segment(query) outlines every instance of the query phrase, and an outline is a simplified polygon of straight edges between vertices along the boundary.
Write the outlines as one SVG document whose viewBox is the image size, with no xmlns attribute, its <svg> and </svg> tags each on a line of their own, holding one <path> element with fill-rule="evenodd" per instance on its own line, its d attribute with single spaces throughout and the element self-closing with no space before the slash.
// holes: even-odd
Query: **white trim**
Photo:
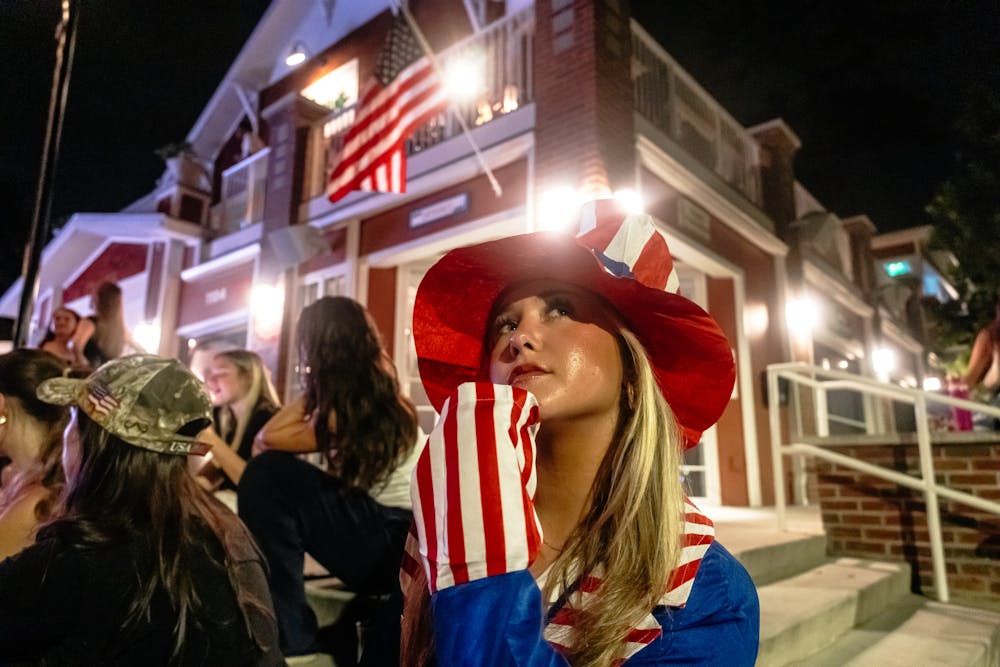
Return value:
<svg viewBox="0 0 1000 667">
<path fill-rule="evenodd" d="M 637 114 L 635 121 L 637 134 L 636 141 L 637 158 L 640 163 L 675 189 L 712 213 L 718 220 L 757 247 L 772 255 L 786 255 L 789 247 L 769 230 L 774 224 L 767 215 L 741 196 L 737 198 L 727 196 L 725 191 L 733 190 L 712 172 L 688 159 L 689 165 L 681 159 L 684 152 L 679 146 L 671 155 L 649 137 L 655 137 L 667 147 L 671 144 L 670 139 Z M 697 175 L 695 170 L 705 170 L 707 178 L 713 178 L 723 184 L 725 188 L 715 188 Z"/>
<path fill-rule="evenodd" d="M 821 293 L 832 298 L 838 303 L 862 318 L 871 318 L 874 314 L 874 308 L 864 301 L 856 294 L 843 282 L 831 275 L 809 259 L 803 259 L 803 278 L 804 282 L 815 288 Z"/>
<path fill-rule="evenodd" d="M 183 281 L 189 282 L 220 270 L 246 262 L 255 258 L 260 254 L 260 245 L 255 243 L 241 248 L 234 251 L 180 271 L 180 276 Z"/>
<path fill-rule="evenodd" d="M 247 327 L 247 336 L 249 341 L 251 325 L 249 308 L 245 307 L 234 311 L 186 325 L 177 327 L 176 332 L 177 338 L 196 338 L 226 329 L 242 327 Z"/>
<path fill-rule="evenodd" d="M 760 464 L 756 424 L 756 392 L 749 341 L 744 328 L 743 315 L 746 303 L 746 280 L 744 272 L 741 271 L 733 277 L 734 305 L 735 309 L 737 365 L 738 374 L 737 379 L 740 395 L 742 425 L 744 433 L 744 451 L 747 477 L 748 503 L 751 507 L 762 506 L 762 485 L 760 473 Z"/>
<path fill-rule="evenodd" d="M 220 237 L 208 243 L 208 255 L 211 261 L 250 244 L 262 242 L 263 232 L 263 222 L 258 222 Z"/>
<path fill-rule="evenodd" d="M 367 255 L 366 262 L 369 267 L 381 268 L 411 263 L 426 257 L 443 253 L 454 248 L 521 233 L 528 227 L 523 205 L 481 218 L 425 236 L 413 239 Z"/>
</svg>

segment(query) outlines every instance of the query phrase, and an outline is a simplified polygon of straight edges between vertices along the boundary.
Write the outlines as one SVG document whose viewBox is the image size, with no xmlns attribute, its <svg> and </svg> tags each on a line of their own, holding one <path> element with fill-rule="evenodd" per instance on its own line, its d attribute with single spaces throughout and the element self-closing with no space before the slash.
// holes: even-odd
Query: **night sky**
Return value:
<svg viewBox="0 0 1000 667">
<path fill-rule="evenodd" d="M 927 223 L 923 210 L 937 184 L 949 175 L 957 146 L 953 122 L 976 87 L 1000 89 L 1000 4 L 995 0 L 872 0 L 856 2 L 754 2 L 750 0 L 632 0 L 634 17 L 739 121 L 747 126 L 782 116 L 804 142 L 796 162 L 797 178 L 828 208 L 844 216 L 866 212 L 882 232 Z M 183 139 L 269 3 L 265 0 L 83 0 L 53 211 L 56 226 L 76 211 L 115 211 L 150 191 L 163 168 L 153 149 Z M 20 273 L 24 240 L 30 223 L 49 96 L 59 4 L 57 0 L 0 0 L 0 78 L 4 97 L 0 109 L 0 194 L 5 203 L 0 221 L 0 290 Z"/>
</svg>

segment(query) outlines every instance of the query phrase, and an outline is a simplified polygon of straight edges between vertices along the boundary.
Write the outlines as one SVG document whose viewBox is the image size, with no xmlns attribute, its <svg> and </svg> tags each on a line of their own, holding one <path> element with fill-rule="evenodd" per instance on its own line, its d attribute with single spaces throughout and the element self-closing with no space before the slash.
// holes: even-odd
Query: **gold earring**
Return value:
<svg viewBox="0 0 1000 667">
<path fill-rule="evenodd" d="M 7 423 L 7 419 L 5 415 L 0 415 L 0 425 L 3 425 Z"/>
</svg>

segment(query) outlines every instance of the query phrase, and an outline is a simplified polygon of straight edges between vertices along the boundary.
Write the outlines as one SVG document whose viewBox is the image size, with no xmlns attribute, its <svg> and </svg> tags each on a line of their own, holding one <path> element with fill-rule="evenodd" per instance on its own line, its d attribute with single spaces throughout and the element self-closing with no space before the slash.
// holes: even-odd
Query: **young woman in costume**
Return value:
<svg viewBox="0 0 1000 667">
<path fill-rule="evenodd" d="M 542 231 L 451 251 L 424 276 L 416 297 L 413 328 L 423 387 L 442 416 L 416 466 L 413 489 L 415 529 L 404 558 L 404 664 L 522 665 L 704 664 L 753 665 L 757 651 L 759 615 L 756 591 L 745 569 L 714 539 L 711 521 L 686 499 L 679 476 L 683 450 L 696 444 L 730 401 L 735 374 L 730 345 L 714 320 L 695 304 L 676 294 L 677 281 L 666 244 L 648 216 L 623 214 L 611 201 L 596 201 L 584 209 L 579 238 Z"/>
</svg>

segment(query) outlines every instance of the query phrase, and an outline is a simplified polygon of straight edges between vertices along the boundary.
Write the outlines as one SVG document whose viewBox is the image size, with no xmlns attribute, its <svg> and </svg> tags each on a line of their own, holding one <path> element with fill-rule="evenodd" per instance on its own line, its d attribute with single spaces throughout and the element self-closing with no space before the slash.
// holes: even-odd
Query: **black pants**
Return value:
<svg viewBox="0 0 1000 667">
<path fill-rule="evenodd" d="M 392 605 L 400 605 L 398 571 L 412 514 L 409 510 L 379 505 L 369 494 L 346 488 L 342 482 L 319 469 L 286 453 L 271 451 L 250 460 L 240 481 L 238 492 L 240 516 L 253 534 L 268 560 L 270 571 L 269 582 L 279 627 L 281 647 L 285 655 L 307 654 L 318 650 L 316 617 L 306 601 L 303 573 L 304 552 L 308 552 L 333 575 L 341 579 L 349 589 L 363 595 L 388 594 Z M 374 661 L 366 658 L 362 664 L 395 664 L 398 655 L 400 610 L 384 610 L 378 616 L 389 621 L 380 623 L 376 631 L 378 643 L 371 655 L 380 654 L 384 658 Z"/>
</svg>

